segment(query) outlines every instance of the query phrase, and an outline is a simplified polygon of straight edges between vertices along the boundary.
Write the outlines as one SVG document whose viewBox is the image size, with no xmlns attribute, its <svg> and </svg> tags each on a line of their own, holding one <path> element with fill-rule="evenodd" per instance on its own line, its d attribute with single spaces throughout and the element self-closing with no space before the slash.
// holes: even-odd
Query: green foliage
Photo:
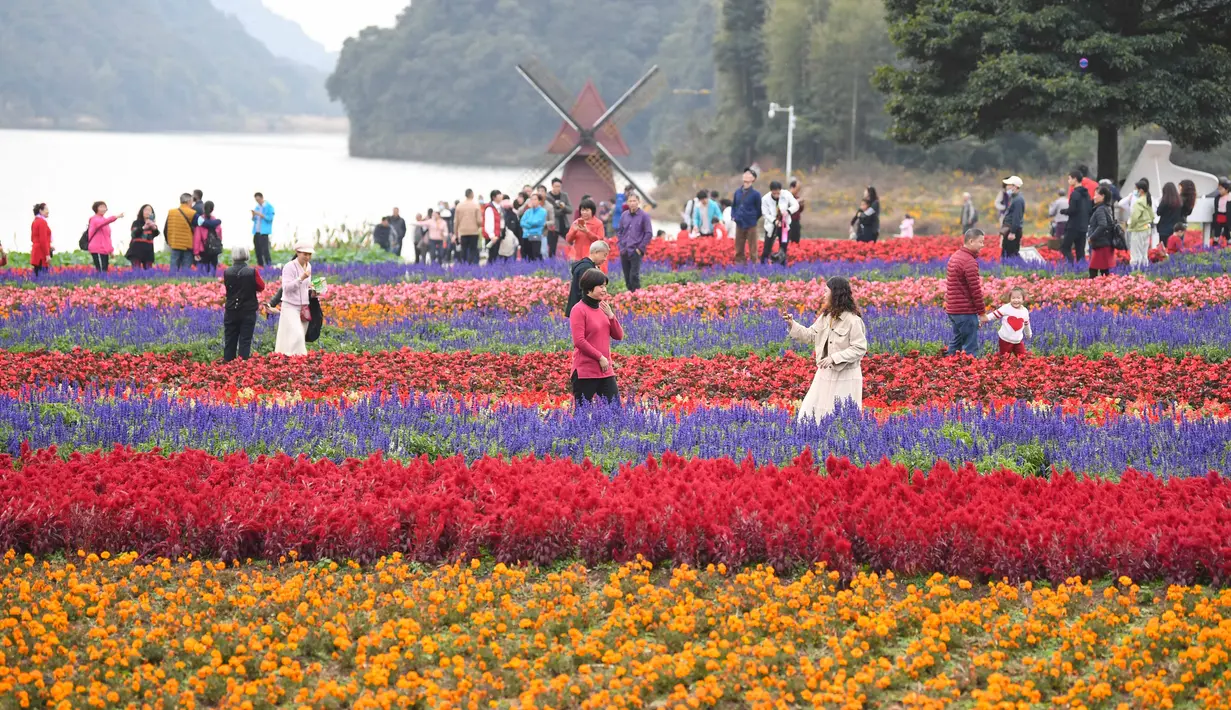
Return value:
<svg viewBox="0 0 1231 710">
<path fill-rule="evenodd" d="M 1224 44 L 1231 31 L 1231 13 L 1216 7 L 1226 3 L 1184 2 L 1163 6 L 1148 0 L 1124 0 L 1113 5 L 1094 0 L 1006 0 L 992 4 L 983 0 L 884 0 L 892 39 L 904 64 L 878 68 L 874 83 L 889 95 L 886 108 L 893 120 L 892 135 L 902 141 L 931 146 L 952 138 L 975 137 L 987 140 L 1008 130 L 1044 134 L 1092 127 L 1099 130 L 1099 175 L 1118 176 L 1118 130 L 1157 124 L 1183 147 L 1209 150 L 1231 138 L 1231 92 L 1226 91 L 1227 77 L 1231 75 L 1231 53 Z M 1083 72 L 1077 61 L 1087 57 L 1090 67 Z"/>
<path fill-rule="evenodd" d="M 81 0 L 7 0 L 0 4 L 0 62 L 4 78 L 0 85 L 0 125 L 50 125 L 60 127 L 119 128 L 142 130 L 239 127 L 248 116 L 330 112 L 320 72 L 274 57 L 233 18 L 223 15 L 208 3 L 191 0 L 125 0 L 122 4 Z"/>
<path fill-rule="evenodd" d="M 558 76 L 568 92 L 577 92 L 591 78 L 608 104 L 617 98 L 653 64 L 660 63 L 673 89 L 687 82 L 704 82 L 711 60 L 705 45 L 704 9 L 709 2 L 657 2 L 653 0 L 617 0 L 598 6 L 571 0 L 547 0 L 532 4 L 503 0 L 416 0 L 401 16 L 393 29 L 369 28 L 345 43 L 336 70 L 326 84 L 331 97 L 343 102 L 351 122 L 351 150 L 358 155 L 431 159 L 500 161 L 506 163 L 537 161 L 561 124 L 556 115 L 513 68 L 533 54 Z M 650 131 L 668 138 L 673 132 L 666 124 L 686 121 L 689 114 L 709 105 L 707 97 L 693 97 L 681 104 L 668 92 L 621 130 L 635 155 L 629 164 L 646 163 Z"/>
<path fill-rule="evenodd" d="M 720 103 L 717 125 L 718 140 L 727 147 L 727 161 L 730 168 L 737 170 L 752 163 L 757 156 L 756 147 L 768 104 L 765 92 L 765 82 L 767 71 L 764 29 L 767 13 L 766 0 L 722 0 L 720 29 L 714 43 L 714 59 L 717 71 Z"/>
</svg>

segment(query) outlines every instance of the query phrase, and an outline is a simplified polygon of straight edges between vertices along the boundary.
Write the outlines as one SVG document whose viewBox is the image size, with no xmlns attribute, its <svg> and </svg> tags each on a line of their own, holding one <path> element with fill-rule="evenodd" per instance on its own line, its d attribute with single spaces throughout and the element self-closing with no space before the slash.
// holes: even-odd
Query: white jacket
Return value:
<svg viewBox="0 0 1231 710">
<path fill-rule="evenodd" d="M 784 189 L 780 193 L 779 197 L 775 202 L 772 193 L 768 192 L 763 196 L 761 205 L 764 227 L 767 235 L 772 235 L 778 227 L 778 211 L 780 210 L 785 220 L 785 224 L 788 229 L 791 223 L 791 214 L 799 209 L 799 204 L 797 200 L 789 191 Z"/>
</svg>

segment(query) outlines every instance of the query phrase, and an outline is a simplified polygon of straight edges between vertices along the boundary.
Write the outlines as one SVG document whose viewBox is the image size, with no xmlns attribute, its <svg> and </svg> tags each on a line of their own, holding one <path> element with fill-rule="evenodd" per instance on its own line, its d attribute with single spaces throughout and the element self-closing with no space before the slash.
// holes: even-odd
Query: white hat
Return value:
<svg viewBox="0 0 1231 710">
<path fill-rule="evenodd" d="M 1012 185 L 1019 188 L 1023 186 L 1023 182 L 1021 178 L 1015 175 L 1007 178 L 1002 181 L 1004 185 Z"/>
<path fill-rule="evenodd" d="M 295 249 L 296 253 L 301 253 L 314 254 L 314 248 L 312 244 L 306 243 L 301 243 L 297 245 L 296 244 Z"/>
</svg>

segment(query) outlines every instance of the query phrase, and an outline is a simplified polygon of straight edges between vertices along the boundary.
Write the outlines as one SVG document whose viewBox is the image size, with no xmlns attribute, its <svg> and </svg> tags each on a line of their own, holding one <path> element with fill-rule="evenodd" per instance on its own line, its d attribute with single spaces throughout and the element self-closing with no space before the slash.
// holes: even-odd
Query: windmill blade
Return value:
<svg viewBox="0 0 1231 710">
<path fill-rule="evenodd" d="M 647 191 L 643 190 L 622 166 L 618 162 L 612 154 L 600 143 L 595 143 L 596 147 L 604 156 L 613 168 L 620 173 L 623 178 L 653 207 L 657 207 L 657 203 L 652 198 Z"/>
<path fill-rule="evenodd" d="M 564 106 L 571 105 L 572 97 L 557 78 L 534 56 L 515 66 L 517 71 L 535 90 L 569 125 L 580 133 L 583 129 Z"/>
<path fill-rule="evenodd" d="M 668 86 L 666 77 L 655 64 L 598 119 L 593 130 L 596 135 L 602 130 L 621 129 L 638 113 L 648 106 Z"/>
<path fill-rule="evenodd" d="M 569 153 L 562 155 L 549 154 L 536 165 L 522 174 L 520 183 L 511 189 L 515 190 L 520 189 L 521 185 L 528 184 L 534 187 L 542 182 L 581 150 L 582 146 L 579 142 Z"/>
</svg>

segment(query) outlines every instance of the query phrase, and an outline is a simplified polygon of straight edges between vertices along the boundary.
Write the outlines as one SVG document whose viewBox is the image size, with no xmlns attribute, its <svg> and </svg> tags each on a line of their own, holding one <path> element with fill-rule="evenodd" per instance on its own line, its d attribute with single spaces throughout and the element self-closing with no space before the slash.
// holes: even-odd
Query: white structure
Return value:
<svg viewBox="0 0 1231 710">
<path fill-rule="evenodd" d="M 784 187 L 789 187 L 791 178 L 793 146 L 793 133 L 796 123 L 795 111 L 793 105 L 784 108 L 775 102 L 770 105 L 768 112 L 768 118 L 773 119 L 778 111 L 786 111 L 788 115 L 787 146 Z"/>
<path fill-rule="evenodd" d="M 1159 204 L 1163 185 L 1169 181 L 1178 184 L 1186 178 L 1194 183 L 1198 197 L 1194 208 L 1187 222 L 1191 228 L 1199 224 L 1205 235 L 1205 242 L 1208 247 L 1210 238 L 1210 225 L 1213 220 L 1216 199 L 1206 196 L 1218 189 L 1218 178 L 1212 174 L 1173 165 L 1170 160 L 1172 147 L 1170 142 L 1150 140 L 1146 144 L 1127 176 L 1124 188 L 1131 190 L 1133 185 L 1143 177 L 1149 181 L 1151 196 L 1155 205 Z"/>
</svg>

